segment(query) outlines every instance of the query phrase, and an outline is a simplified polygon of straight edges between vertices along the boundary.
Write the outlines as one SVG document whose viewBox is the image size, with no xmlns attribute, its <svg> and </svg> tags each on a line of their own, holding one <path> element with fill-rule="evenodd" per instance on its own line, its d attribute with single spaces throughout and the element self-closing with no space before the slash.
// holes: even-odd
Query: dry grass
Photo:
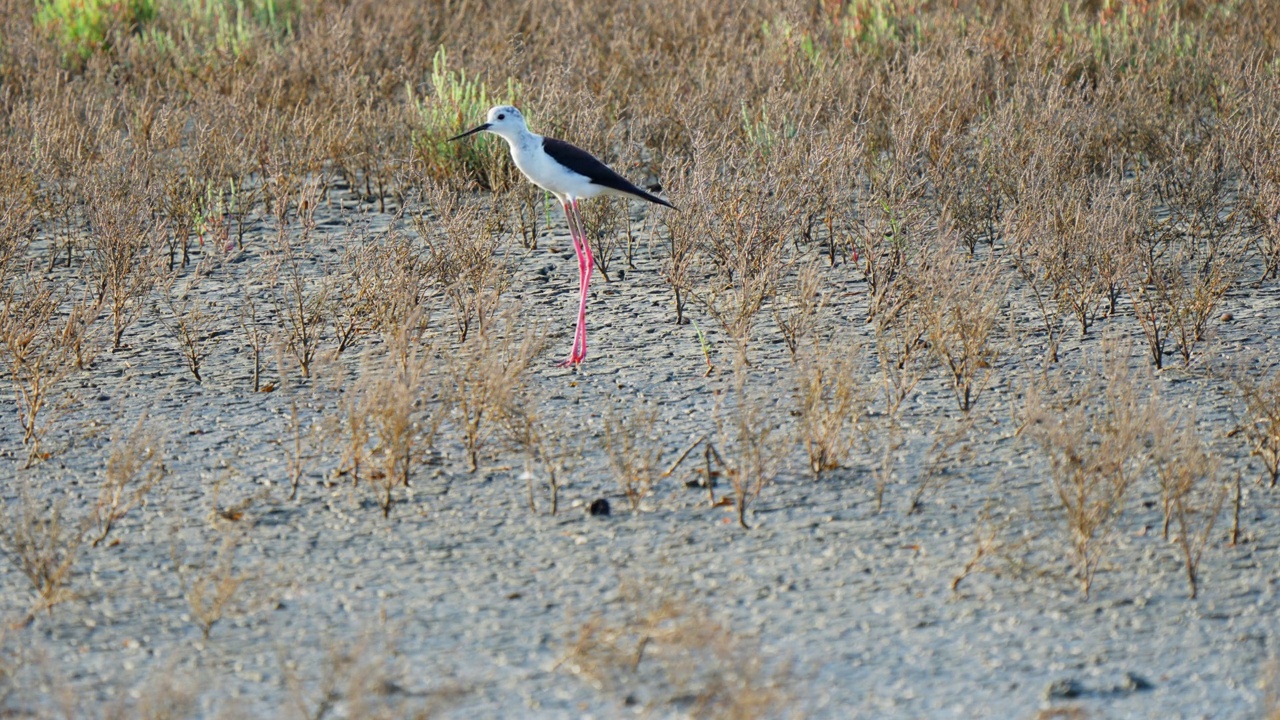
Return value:
<svg viewBox="0 0 1280 720">
<path fill-rule="evenodd" d="M 442 185 L 431 185 L 425 196 L 432 215 L 420 211 L 411 216 L 414 227 L 427 248 L 426 272 L 447 299 L 453 313 L 458 340 L 465 343 L 473 331 L 482 334 L 491 331 L 500 309 L 500 301 L 509 283 L 509 274 L 501 254 L 508 232 L 508 218 L 486 210 L 458 190 Z"/>
<path fill-rule="evenodd" d="M 692 718 L 757 718 L 782 716 L 790 703 L 790 672 L 785 663 L 769 662 L 754 643 L 743 638 L 696 603 L 679 596 L 624 586 L 624 602 L 620 617 L 593 616 L 581 624 L 570 639 L 560 665 L 600 690 L 656 713 L 675 711 Z"/>
<path fill-rule="evenodd" d="M 47 457 L 40 446 L 57 416 L 67 405 L 66 397 L 60 394 L 66 382 L 85 361 L 86 346 L 92 343 L 91 326 L 97 315 L 97 303 L 69 295 L 71 287 L 54 285 L 41 279 L 29 279 L 9 285 L 4 296 L 4 306 L 0 311 L 0 338 L 9 381 L 12 387 L 27 453 L 27 466 Z M 60 310 L 69 303 L 71 308 L 64 314 Z"/>
<path fill-rule="evenodd" d="M 326 284 L 310 276 L 303 265 L 316 260 L 307 256 L 315 226 L 313 215 L 302 214 L 299 218 L 300 229 L 297 237 L 292 236 L 287 218 L 283 213 L 279 218 L 278 229 L 271 255 L 271 268 L 268 278 L 278 336 L 283 346 L 296 362 L 303 378 L 311 377 L 313 365 L 319 353 L 328 299 L 328 288 Z M 315 187 L 310 185 L 309 207 L 314 207 Z"/>
<path fill-rule="evenodd" d="M 83 523 L 67 515 L 67 505 L 64 499 L 47 503 L 33 496 L 29 487 L 23 486 L 16 502 L 4 508 L 4 522 L 0 532 L 0 549 L 11 564 L 27 578 L 36 594 L 36 602 L 33 612 L 43 609 L 52 612 L 52 606 L 74 597 L 67 587 L 86 538 L 86 530 Z"/>
<path fill-rule="evenodd" d="M 1274 489 L 1280 477 L 1280 373 L 1273 368 L 1256 374 L 1248 370 L 1240 370 L 1234 379 L 1237 390 L 1244 402 L 1246 416 L 1233 434 L 1238 430 L 1248 443 L 1250 455 L 1259 459 L 1264 469 L 1264 477 Z"/>
<path fill-rule="evenodd" d="M 797 383 L 795 397 L 799 418 L 798 432 L 806 450 L 809 468 L 815 479 L 820 479 L 822 473 L 840 468 L 854 446 L 859 423 L 866 410 L 869 394 L 859 379 L 861 364 L 856 357 L 860 349 L 856 346 L 816 342 L 813 347 L 802 352 L 797 361 Z"/>
<path fill-rule="evenodd" d="M 235 569 L 235 556 L 241 537 L 234 531 L 225 531 L 216 547 L 197 549 L 194 561 L 175 541 L 172 547 L 172 562 L 179 579 L 183 595 L 187 601 L 192 622 L 199 628 L 204 639 L 208 640 L 212 629 L 228 612 L 237 610 L 233 602 L 237 594 L 248 579 L 247 575 L 237 573 Z"/>
<path fill-rule="evenodd" d="M 1007 292 L 1007 284 L 996 262 L 974 263 L 963 260 L 954 245 L 945 244 L 935 250 L 920 273 L 921 316 L 929 349 L 946 371 L 959 409 L 967 414 L 988 387 L 999 352 L 995 331 Z"/>
<path fill-rule="evenodd" d="M 551 420 L 544 408 L 545 400 L 529 388 L 523 388 L 508 397 L 500 416 L 501 425 L 510 442 L 524 457 L 522 477 L 526 482 L 530 512 L 537 512 L 536 487 L 541 479 L 546 482 L 550 497 L 549 514 L 554 515 L 558 512 L 561 483 L 579 449 L 572 444 L 562 423 Z M 563 422 L 567 424 L 572 418 L 565 418 Z"/>
<path fill-rule="evenodd" d="M 660 464 L 664 449 L 662 439 L 658 432 L 659 411 L 653 406 L 638 400 L 631 410 L 623 412 L 612 406 L 605 412 L 601 445 L 611 471 L 634 512 L 639 510 L 643 501 L 652 494 L 660 476 L 661 469 Z"/>
<path fill-rule="evenodd" d="M 499 425 L 502 414 L 522 385 L 522 376 L 530 363 L 543 349 L 545 336 L 532 329 L 522 332 L 515 330 L 515 319 L 510 316 L 499 330 L 475 332 L 445 359 L 444 373 L 449 383 L 443 399 L 450 410 L 451 421 L 462 437 L 469 469 L 474 472 L 478 469 L 481 456 Z"/>
<path fill-rule="evenodd" d="M 199 284 L 204 274 L 203 268 L 197 268 L 195 272 L 182 281 L 175 275 L 167 279 L 160 290 L 162 308 L 159 313 L 161 321 L 176 342 L 189 370 L 197 383 L 202 382 L 201 369 L 205 360 L 216 347 L 216 331 L 220 319 L 200 296 Z M 251 305 L 250 313 L 255 312 Z"/>
<path fill-rule="evenodd" d="M 1147 440 L 1155 419 L 1152 403 L 1143 398 L 1128 366 L 1126 346 L 1112 344 L 1082 394 L 1064 396 L 1047 385 L 1032 401 L 1025 433 L 1040 449 L 1049 465 L 1052 491 L 1060 507 L 1078 581 L 1085 596 L 1089 595 L 1098 569 L 1106 553 L 1133 486 L 1147 463 Z"/>
<path fill-rule="evenodd" d="M 92 516 L 94 527 L 91 544 L 96 547 L 106 539 L 117 522 L 143 502 L 147 494 L 167 473 L 162 454 L 163 442 L 144 414 L 127 432 L 113 438 L 103 471 L 98 500 Z"/>
<path fill-rule="evenodd" d="M 735 369 L 727 405 L 717 408 L 716 417 L 717 431 L 716 456 L 733 491 L 733 504 L 740 527 L 748 529 L 746 514 L 749 507 L 782 470 L 787 456 L 784 450 L 792 441 L 779 427 L 778 416 L 768 406 L 768 396 L 762 389 L 751 384 L 748 370 L 741 360 Z"/>
<path fill-rule="evenodd" d="M 1112 334 L 1142 337 L 1152 366 L 1179 357 L 1197 384 L 1209 357 L 1232 351 L 1214 318 L 1237 302 L 1265 307 L 1280 270 L 1280 92 L 1275 81 L 1280 27 L 1268 2 L 866 2 L 523 0 L 518 4 L 331 0 L 296 3 L 114 3 L 50 2 L 0 2 L 0 368 L 17 474 L 44 460 L 81 462 L 79 433 L 104 394 L 131 418 L 180 374 L 184 402 L 224 392 L 230 371 L 260 394 L 234 400 L 285 414 L 278 448 L 295 496 L 312 463 L 327 456 L 389 516 L 427 459 L 523 463 L 530 508 L 558 510 L 568 462 L 617 473 L 633 505 L 651 490 L 663 432 L 644 412 L 607 419 L 604 453 L 568 441 L 587 427 L 556 422 L 560 374 L 530 382 L 543 338 L 530 317 L 551 310 L 547 292 L 522 286 L 560 212 L 519 178 L 498 138 L 447 144 L 495 102 L 518 102 L 536 131 L 574 140 L 644 185 L 657 180 L 680 212 L 657 211 L 634 223 L 626 202 L 589 202 L 587 224 L 599 270 L 621 296 L 656 270 L 672 304 L 671 397 L 723 391 L 714 418 L 700 418 L 708 494 L 717 475 L 731 483 L 738 520 L 802 450 L 815 477 L 848 465 L 856 437 L 864 436 L 878 501 L 900 475 L 918 478 L 910 511 L 931 512 L 920 500 L 991 447 L 1015 387 L 1034 386 L 1024 429 L 1050 469 L 1043 484 L 1064 519 L 1064 542 L 1086 594 L 1132 503 L 1160 500 L 1194 586 L 1224 471 L 1249 451 L 1272 486 L 1280 476 L 1280 386 L 1270 372 L 1239 380 L 1245 449 L 1208 447 L 1221 419 L 1159 445 L 1141 428 L 1153 410 L 1138 380 L 1092 355 Z M 100 489 L 59 506 L 54 488 L 12 501 L 4 546 L 47 604 L 64 598 L 76 556 L 140 502 L 163 469 L 146 427 L 115 440 Z M 204 632 L 236 597 L 239 582 L 228 550 L 182 580 Z M 935 422 L 934 384 L 952 395 L 963 419 Z M 856 381 L 861 354 L 878 370 L 875 398 Z M 157 320 L 181 356 L 151 348 Z M 264 378 L 263 356 L 281 354 L 279 377 Z M 796 387 L 794 416 L 775 402 Z M 999 542 L 979 532 L 979 560 Z M 1150 451 L 1154 484 L 1137 481 Z M 308 444 L 321 424 L 334 446 Z M 165 457 L 190 456 L 182 435 Z"/>
<path fill-rule="evenodd" d="M 1198 595 L 1200 562 L 1230 488 L 1221 478 L 1220 459 L 1210 451 L 1188 420 L 1185 427 L 1178 429 L 1166 423 L 1165 428 L 1155 434 L 1156 442 L 1153 452 L 1156 476 L 1160 486 L 1164 513 L 1163 536 L 1168 541 L 1171 521 L 1175 526 L 1175 540 L 1183 556 L 1190 597 L 1194 598 Z"/>
<path fill-rule="evenodd" d="M 359 485 L 364 467 L 365 480 L 384 516 L 388 517 L 394 504 L 396 488 L 408 488 L 415 469 L 431 451 L 442 413 L 435 402 L 439 392 L 430 349 L 419 349 L 414 347 L 397 356 L 382 359 L 369 368 L 344 399 L 336 432 L 345 448 L 342 463 L 343 471 L 349 471 L 355 484 Z"/>
<path fill-rule="evenodd" d="M 814 331 L 826 302 L 826 298 L 822 290 L 823 280 L 816 262 L 799 266 L 790 284 L 789 292 L 780 293 L 773 301 L 773 315 L 775 323 L 793 359 L 795 359 L 800 346 Z"/>
</svg>

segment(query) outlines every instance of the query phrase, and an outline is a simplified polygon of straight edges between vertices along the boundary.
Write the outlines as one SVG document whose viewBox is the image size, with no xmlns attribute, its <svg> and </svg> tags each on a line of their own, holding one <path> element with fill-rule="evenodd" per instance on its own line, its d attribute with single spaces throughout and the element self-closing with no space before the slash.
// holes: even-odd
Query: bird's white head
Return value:
<svg viewBox="0 0 1280 720">
<path fill-rule="evenodd" d="M 486 122 L 468 131 L 450 139 L 450 141 L 459 139 L 480 132 L 490 132 L 498 135 L 510 141 L 527 131 L 525 121 L 519 110 L 513 106 L 505 105 L 492 107 L 488 112 Z"/>
</svg>

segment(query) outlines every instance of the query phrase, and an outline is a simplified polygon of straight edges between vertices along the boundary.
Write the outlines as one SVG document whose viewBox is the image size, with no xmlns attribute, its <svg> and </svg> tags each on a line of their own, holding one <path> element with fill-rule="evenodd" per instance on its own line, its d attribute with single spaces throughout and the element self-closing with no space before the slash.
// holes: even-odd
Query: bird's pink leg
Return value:
<svg viewBox="0 0 1280 720">
<path fill-rule="evenodd" d="M 579 272 L 580 290 L 585 283 L 584 276 L 588 268 L 582 247 L 584 243 L 579 240 L 579 231 L 575 222 L 575 218 L 569 203 L 562 202 L 562 207 L 565 213 L 578 262 Z M 558 364 L 562 367 L 575 365 L 581 361 L 579 350 L 584 330 L 581 313 L 575 328 L 573 348 L 569 359 Z"/>
<path fill-rule="evenodd" d="M 578 239 L 580 270 L 580 306 L 576 325 L 575 342 L 572 358 L 574 364 L 580 363 L 585 359 L 586 351 L 586 329 L 584 309 L 592 270 L 593 259 L 582 219 L 575 203 L 570 205 L 570 211 L 571 221 Z"/>
<path fill-rule="evenodd" d="M 586 358 L 587 351 L 586 311 L 589 284 L 594 268 L 592 252 L 581 219 L 579 201 L 576 197 L 572 202 L 573 212 L 579 228 L 580 240 L 585 258 L 585 269 L 582 277 L 578 323 L 581 330 L 580 347 L 577 351 L 579 363 Z"/>
</svg>

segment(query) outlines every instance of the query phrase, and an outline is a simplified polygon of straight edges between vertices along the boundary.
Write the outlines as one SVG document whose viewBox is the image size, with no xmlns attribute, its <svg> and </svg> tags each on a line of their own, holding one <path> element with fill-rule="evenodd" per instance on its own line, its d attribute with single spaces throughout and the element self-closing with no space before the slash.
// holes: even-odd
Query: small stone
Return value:
<svg viewBox="0 0 1280 720">
<path fill-rule="evenodd" d="M 598 498 L 590 504 L 588 511 L 591 516 L 610 516 L 610 505 L 606 498 Z"/>
<path fill-rule="evenodd" d="M 1234 320 L 1234 315 L 1229 312 L 1224 312 L 1220 317 L 1221 322 L 1230 322 Z"/>
<path fill-rule="evenodd" d="M 1056 680 L 1050 684 L 1046 691 L 1045 695 L 1047 700 L 1064 699 L 1071 699 L 1076 698 L 1083 694 L 1084 689 L 1079 682 L 1074 679 L 1068 678 Z"/>
<path fill-rule="evenodd" d="M 1127 693 L 1147 691 L 1153 689 L 1153 684 L 1144 678 L 1134 673 L 1129 672 L 1125 672 L 1122 677 L 1121 681 L 1117 688 L 1118 691 Z"/>
</svg>

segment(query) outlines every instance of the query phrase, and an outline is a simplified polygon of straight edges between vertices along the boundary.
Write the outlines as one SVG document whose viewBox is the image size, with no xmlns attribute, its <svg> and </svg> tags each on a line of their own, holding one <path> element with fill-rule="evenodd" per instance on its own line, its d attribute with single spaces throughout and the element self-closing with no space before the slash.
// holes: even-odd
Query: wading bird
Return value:
<svg viewBox="0 0 1280 720">
<path fill-rule="evenodd" d="M 572 353 L 562 366 L 574 366 L 585 360 L 587 348 L 585 315 L 590 277 L 593 269 L 593 258 L 580 215 L 579 201 L 607 194 L 640 199 L 673 208 L 670 203 L 637 187 L 589 153 L 567 142 L 534 134 L 528 128 L 519 110 L 512 106 L 498 106 L 490 109 L 485 123 L 449 139 L 453 141 L 481 132 L 490 132 L 503 138 L 509 145 L 513 162 L 529 181 L 551 193 L 560 201 L 566 216 L 578 261 L 580 276 L 579 308 Z"/>
</svg>

